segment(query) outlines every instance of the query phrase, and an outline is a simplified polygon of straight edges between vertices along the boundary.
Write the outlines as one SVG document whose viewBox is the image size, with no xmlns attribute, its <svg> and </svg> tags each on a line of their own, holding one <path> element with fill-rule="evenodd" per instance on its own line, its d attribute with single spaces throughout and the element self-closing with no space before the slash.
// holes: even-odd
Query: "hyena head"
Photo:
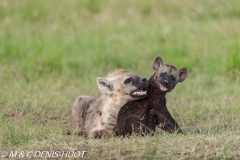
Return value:
<svg viewBox="0 0 240 160">
<path fill-rule="evenodd" d="M 115 97 L 119 100 L 123 102 L 126 102 L 139 99 L 144 98 L 147 96 L 147 90 L 148 82 L 146 78 L 141 78 L 139 77 L 135 74 L 128 72 L 124 70 L 118 70 L 110 74 L 105 78 L 98 77 L 97 80 L 98 87 L 102 93 L 108 96 Z"/>
<path fill-rule="evenodd" d="M 179 70 L 177 70 L 174 66 L 170 65 L 164 64 L 161 58 L 159 57 L 157 57 L 154 61 L 152 67 L 155 72 L 155 82 L 158 86 L 160 88 L 161 92 L 169 92 L 175 87 L 178 82 L 183 82 L 187 76 L 187 68 L 183 68 Z"/>
</svg>

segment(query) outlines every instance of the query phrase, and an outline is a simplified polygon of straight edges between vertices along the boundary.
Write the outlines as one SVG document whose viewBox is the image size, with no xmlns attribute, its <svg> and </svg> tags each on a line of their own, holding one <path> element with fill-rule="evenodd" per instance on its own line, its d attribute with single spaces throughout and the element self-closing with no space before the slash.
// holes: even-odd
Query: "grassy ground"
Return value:
<svg viewBox="0 0 240 160">
<path fill-rule="evenodd" d="M 0 110 L 0 150 L 13 151 L 63 150 L 68 151 L 74 150 L 87 151 L 84 159 L 240 159 L 240 93 L 240 2 L 236 0 L 190 1 L 162 0 L 136 1 L 86 0 L 80 1 L 74 0 L 62 1 L 56 0 L 26 1 L 2 0 L 0 6 Z M 67 134 L 71 129 L 71 113 L 72 105 L 76 97 L 83 94 L 98 95 L 96 80 L 97 76 L 103 76 L 119 67 L 136 73 L 142 77 L 149 77 L 153 72 L 151 68 L 153 61 L 156 56 L 161 56 L 165 63 L 172 64 L 178 68 L 187 67 L 189 71 L 187 79 L 176 87 L 168 96 L 168 108 L 186 135 L 167 134 L 158 129 L 158 134 L 152 137 L 115 138 L 104 140 L 87 140 L 81 137 Z"/>
</svg>

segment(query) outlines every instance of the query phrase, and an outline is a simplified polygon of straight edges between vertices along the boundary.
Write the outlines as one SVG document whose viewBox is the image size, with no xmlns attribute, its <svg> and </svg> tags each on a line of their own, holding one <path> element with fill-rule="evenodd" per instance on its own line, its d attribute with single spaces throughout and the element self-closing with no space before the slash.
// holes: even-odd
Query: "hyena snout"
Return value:
<svg viewBox="0 0 240 160">
<path fill-rule="evenodd" d="M 165 74 L 167 75 L 161 75 L 160 73 L 160 76 L 158 80 L 158 83 L 161 91 L 164 92 L 170 92 L 175 86 L 177 82 L 176 81 L 176 77 L 172 76 L 174 75 L 169 75 Z"/>
<path fill-rule="evenodd" d="M 167 80 L 165 80 L 163 81 L 165 85 L 168 85 L 169 83 L 169 81 Z"/>
<path fill-rule="evenodd" d="M 147 78 L 142 78 L 138 77 L 133 81 L 132 86 L 133 84 L 134 88 L 131 92 L 130 94 L 132 98 L 137 99 L 145 98 L 147 96 L 148 82 Z"/>
<path fill-rule="evenodd" d="M 148 82 L 147 78 L 142 78 L 141 80 L 142 86 L 143 84 L 142 89 L 143 91 L 147 91 L 149 83 Z"/>
<path fill-rule="evenodd" d="M 147 78 L 140 78 L 139 76 L 138 80 L 139 78 L 138 82 L 134 85 L 139 89 L 140 89 L 144 91 L 147 91 L 148 87 L 148 82 Z"/>
<path fill-rule="evenodd" d="M 141 81 L 143 82 L 147 82 L 147 78 L 142 78 Z"/>
</svg>

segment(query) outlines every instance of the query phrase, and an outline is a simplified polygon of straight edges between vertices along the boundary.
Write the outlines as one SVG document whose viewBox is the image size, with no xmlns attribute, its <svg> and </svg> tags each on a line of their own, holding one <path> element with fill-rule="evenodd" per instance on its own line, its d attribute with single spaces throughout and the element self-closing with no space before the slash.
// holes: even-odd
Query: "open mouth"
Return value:
<svg viewBox="0 0 240 160">
<path fill-rule="evenodd" d="M 163 91 L 167 91 L 169 89 L 160 83 L 160 89 Z"/>
<path fill-rule="evenodd" d="M 147 91 L 141 90 L 137 90 L 133 92 L 130 94 L 130 95 L 134 97 L 143 97 L 147 96 Z"/>
</svg>

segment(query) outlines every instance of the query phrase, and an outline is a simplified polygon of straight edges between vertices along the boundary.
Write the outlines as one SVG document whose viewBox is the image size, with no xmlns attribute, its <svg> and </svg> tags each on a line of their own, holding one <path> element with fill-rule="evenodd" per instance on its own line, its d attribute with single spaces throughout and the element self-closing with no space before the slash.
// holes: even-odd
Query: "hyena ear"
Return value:
<svg viewBox="0 0 240 160">
<path fill-rule="evenodd" d="M 156 71 L 160 68 L 163 67 L 164 64 L 161 58 L 158 56 L 159 57 L 155 57 L 157 58 L 155 59 L 153 64 L 152 67 L 153 70 Z"/>
<path fill-rule="evenodd" d="M 183 67 L 185 68 L 180 69 L 179 72 L 179 82 L 183 82 L 187 76 L 187 68 Z"/>
<path fill-rule="evenodd" d="M 113 88 L 113 86 L 112 82 L 111 82 L 107 79 L 106 78 L 98 77 L 97 80 L 98 87 L 100 91 L 104 94 L 108 95 L 112 94 Z"/>
</svg>

